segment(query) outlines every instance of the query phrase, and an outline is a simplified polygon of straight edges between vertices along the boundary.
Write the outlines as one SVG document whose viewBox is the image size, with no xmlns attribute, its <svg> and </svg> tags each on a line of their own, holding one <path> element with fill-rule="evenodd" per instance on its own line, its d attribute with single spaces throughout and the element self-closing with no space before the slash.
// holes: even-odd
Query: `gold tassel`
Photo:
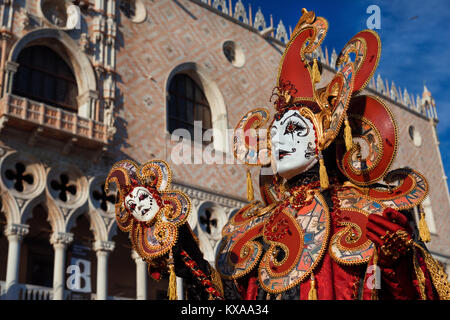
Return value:
<svg viewBox="0 0 450 320">
<path fill-rule="evenodd" d="M 319 150 L 319 162 L 320 166 L 319 170 L 320 180 L 320 184 L 322 189 L 328 189 L 329 187 L 329 181 L 328 176 L 325 165 L 322 153 Z"/>
<path fill-rule="evenodd" d="M 419 209 L 420 218 L 419 223 L 419 233 L 420 237 L 423 242 L 430 242 L 431 240 L 430 232 L 425 219 L 425 211 L 424 213 L 423 208 L 420 204 Z"/>
<path fill-rule="evenodd" d="M 172 252 L 170 250 L 168 267 L 169 269 L 169 283 L 168 294 L 169 300 L 178 300 L 177 291 L 176 274 L 175 274 L 173 257 Z"/>
<path fill-rule="evenodd" d="M 349 122 L 347 118 L 345 120 L 344 136 L 346 148 L 347 151 L 350 151 L 353 145 L 353 141 L 351 128 Z"/>
<path fill-rule="evenodd" d="M 313 84 L 319 83 L 321 80 L 321 75 L 318 66 L 317 59 L 314 59 L 312 71 L 312 78 Z"/>
<path fill-rule="evenodd" d="M 211 281 L 214 287 L 222 296 L 224 295 L 224 291 L 221 277 L 218 271 L 216 271 L 213 267 L 209 266 L 209 267 L 211 274 Z"/>
<path fill-rule="evenodd" d="M 308 300 L 318 300 L 317 293 L 317 291 L 315 287 L 315 281 L 313 273 L 311 276 L 310 285 L 310 289 L 308 293 Z"/>
<path fill-rule="evenodd" d="M 247 200 L 249 201 L 253 201 L 254 199 L 254 193 L 251 176 L 250 170 L 247 169 Z"/>
</svg>

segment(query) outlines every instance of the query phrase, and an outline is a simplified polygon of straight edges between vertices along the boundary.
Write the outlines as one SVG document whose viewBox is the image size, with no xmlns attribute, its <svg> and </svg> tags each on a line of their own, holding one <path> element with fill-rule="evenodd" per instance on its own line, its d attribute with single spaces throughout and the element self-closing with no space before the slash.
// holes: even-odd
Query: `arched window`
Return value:
<svg viewBox="0 0 450 320">
<path fill-rule="evenodd" d="M 50 105 L 62 108 L 69 111 L 77 112 L 77 102 L 78 90 L 75 77 L 71 69 L 63 59 L 53 50 L 45 46 L 30 46 L 21 51 L 18 58 L 19 67 L 14 79 L 13 88 L 13 93 L 24 97 Z"/>
<path fill-rule="evenodd" d="M 201 126 L 202 133 L 212 128 L 211 113 L 209 104 L 202 89 L 192 78 L 185 74 L 177 74 L 172 78 L 169 86 L 168 99 L 168 130 L 171 134 L 174 130 L 182 128 L 188 130 L 193 138 L 195 126 Z M 202 121 L 199 123 L 194 123 L 194 121 Z"/>
</svg>

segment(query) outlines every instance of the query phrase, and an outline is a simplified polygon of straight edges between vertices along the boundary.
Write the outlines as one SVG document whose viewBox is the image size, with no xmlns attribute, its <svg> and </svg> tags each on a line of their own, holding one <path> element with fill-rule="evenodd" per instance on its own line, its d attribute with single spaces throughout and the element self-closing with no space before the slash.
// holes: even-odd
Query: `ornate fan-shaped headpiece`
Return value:
<svg viewBox="0 0 450 320">
<path fill-rule="evenodd" d="M 119 227 L 122 231 L 129 232 L 133 247 L 142 258 L 149 261 L 165 254 L 170 251 L 177 239 L 178 235 L 178 227 L 186 222 L 191 206 L 190 200 L 185 194 L 180 191 L 175 191 L 170 189 L 171 180 L 172 174 L 168 164 L 164 161 L 160 160 L 152 160 L 140 166 L 130 160 L 123 160 L 113 165 L 106 179 L 105 188 L 107 192 L 111 183 L 115 183 L 118 188 L 118 198 L 116 204 L 116 220 Z M 144 187 L 149 191 L 159 206 L 159 211 L 152 220 L 145 223 L 137 220 L 131 213 L 124 202 L 127 195 L 131 193 L 136 187 Z"/>
<path fill-rule="evenodd" d="M 207 273 L 205 268 L 209 268 L 209 264 L 205 265 L 202 261 L 194 261 L 190 255 L 196 256 L 195 250 L 185 249 L 193 245 L 190 241 L 195 241 L 195 237 L 186 221 L 191 210 L 191 201 L 183 192 L 171 189 L 172 173 L 168 164 L 162 160 L 152 160 L 140 166 L 130 160 L 123 160 L 113 165 L 107 177 L 104 190 L 108 192 L 110 184 L 115 183 L 118 190 L 118 194 L 115 210 L 117 224 L 122 231 L 128 232 L 133 248 L 149 265 L 149 272 L 154 279 L 159 280 L 162 272 L 167 267 L 169 271 L 169 286 L 168 295 L 170 300 L 177 300 L 177 291 L 175 267 L 175 258 L 178 257 L 190 271 L 209 294 L 211 299 L 222 299 L 220 279 L 212 279 Z M 177 243 L 178 235 L 183 240 Z"/>
<path fill-rule="evenodd" d="M 328 23 L 324 18 L 315 16 L 314 12 L 303 9 L 303 14 L 293 32 L 279 64 L 277 84 L 272 95 L 275 109 L 275 117 L 290 109 L 296 109 L 313 123 L 317 139 L 317 155 L 320 165 L 321 188 L 328 188 L 329 184 L 322 153 L 338 136 L 343 125 L 345 148 L 338 148 L 337 162 L 340 169 L 356 185 L 366 185 L 384 177 L 395 156 L 397 143 L 397 128 L 391 113 L 380 99 L 370 96 L 357 95 L 366 87 L 378 64 L 381 50 L 380 38 L 374 31 L 365 30 L 358 33 L 346 44 L 336 61 L 337 72 L 331 81 L 319 89 L 317 84 L 321 83 L 320 63 L 315 59 L 310 59 L 306 56 L 313 53 L 321 44 L 328 30 Z M 254 129 L 261 129 L 271 119 L 269 110 L 262 108 L 248 112 L 235 127 L 234 150 L 236 158 L 247 165 L 266 166 L 270 161 L 270 130 L 264 135 L 254 136 Z M 370 136 L 362 127 L 367 129 L 371 128 Z"/>
</svg>

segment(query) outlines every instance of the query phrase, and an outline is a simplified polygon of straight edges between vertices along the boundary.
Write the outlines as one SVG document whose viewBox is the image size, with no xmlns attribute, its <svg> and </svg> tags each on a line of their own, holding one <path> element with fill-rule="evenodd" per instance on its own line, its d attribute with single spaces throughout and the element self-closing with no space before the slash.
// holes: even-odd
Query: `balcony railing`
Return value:
<svg viewBox="0 0 450 320">
<path fill-rule="evenodd" d="M 17 300 L 53 300 L 53 288 L 44 287 L 40 286 L 25 284 L 19 284 L 16 289 L 18 293 Z M 7 295 L 6 284 L 4 281 L 0 281 L 0 300 L 5 300 Z M 65 297 L 67 296 L 65 292 Z"/>
<path fill-rule="evenodd" d="M 70 112 L 25 98 L 10 94 L 6 94 L 0 101 L 0 122 L 9 126 L 28 131 L 32 131 L 38 128 L 42 128 L 38 135 L 53 137 L 52 138 L 64 141 L 71 141 L 84 147 L 91 149 L 96 149 L 108 144 L 107 126 L 100 122 L 78 116 L 76 113 Z M 75 140 L 70 138 L 76 138 Z"/>
<path fill-rule="evenodd" d="M 27 284 L 19 284 L 17 289 L 18 291 L 18 300 L 53 300 L 53 288 Z M 6 285 L 5 281 L 0 281 L 0 300 L 6 300 Z M 65 289 L 63 297 L 64 300 L 72 300 L 71 291 Z M 135 300 L 131 298 L 108 296 L 108 300 Z M 91 301 L 96 299 L 96 294 L 91 292 L 90 297 Z"/>
<path fill-rule="evenodd" d="M 53 290 L 52 288 L 44 287 L 33 285 L 20 285 L 19 292 L 19 300 L 52 300 L 53 298 Z"/>
</svg>

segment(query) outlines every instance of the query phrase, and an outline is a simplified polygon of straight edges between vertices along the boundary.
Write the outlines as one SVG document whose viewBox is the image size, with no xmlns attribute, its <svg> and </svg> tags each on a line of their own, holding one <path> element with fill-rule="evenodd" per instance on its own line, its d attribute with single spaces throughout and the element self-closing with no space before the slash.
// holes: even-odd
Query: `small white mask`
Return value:
<svg viewBox="0 0 450 320">
<path fill-rule="evenodd" d="M 280 120 L 275 120 L 272 124 L 270 130 L 272 149 L 272 166 L 275 172 L 284 178 L 289 179 L 312 168 L 317 162 L 315 151 L 315 134 L 312 122 L 307 118 L 301 116 L 298 110 L 289 110 L 284 114 Z"/>
<path fill-rule="evenodd" d="M 125 204 L 128 209 L 138 221 L 145 222 L 151 221 L 155 216 L 158 212 L 160 208 L 156 201 L 153 197 L 151 193 L 144 187 L 135 187 L 132 192 L 125 197 Z"/>
</svg>

